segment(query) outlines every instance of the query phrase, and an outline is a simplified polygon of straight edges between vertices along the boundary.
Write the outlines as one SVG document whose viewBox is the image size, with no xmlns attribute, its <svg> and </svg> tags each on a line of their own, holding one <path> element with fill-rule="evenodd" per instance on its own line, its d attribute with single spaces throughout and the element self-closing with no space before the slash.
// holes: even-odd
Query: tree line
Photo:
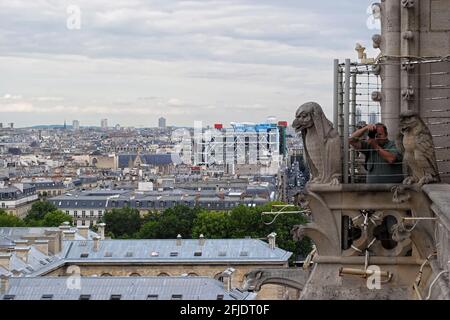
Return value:
<svg viewBox="0 0 450 320">
<path fill-rule="evenodd" d="M 306 256 L 311 250 L 311 243 L 308 238 L 300 242 L 294 241 L 290 232 L 294 225 L 307 223 L 307 218 L 301 213 L 290 213 L 282 214 L 276 217 L 272 215 L 262 215 L 262 213 L 271 211 L 273 202 L 265 205 L 256 207 L 239 206 L 227 211 L 210 211 L 198 207 L 192 208 L 182 205 L 167 209 L 162 212 L 151 211 L 141 217 L 138 210 L 127 207 L 113 210 L 106 212 L 102 220 L 106 225 L 106 235 L 112 238 L 127 239 L 175 239 L 179 233 L 185 239 L 198 238 L 201 234 L 207 239 L 227 239 L 251 237 L 251 238 L 264 239 L 273 231 L 277 234 L 276 238 L 277 246 L 294 253 L 291 259 L 292 263 L 298 255 Z M 291 208 L 290 211 L 301 211 L 297 208 Z"/>
<path fill-rule="evenodd" d="M 198 238 L 201 234 L 207 239 L 228 239 L 249 237 L 260 239 L 266 239 L 269 234 L 273 232 L 277 234 L 276 238 L 277 246 L 294 253 L 291 262 L 299 255 L 305 256 L 311 249 L 311 243 L 308 238 L 298 243 L 293 240 L 290 231 L 294 225 L 307 223 L 307 218 L 301 213 L 287 213 L 276 216 L 272 215 L 265 215 L 261 213 L 271 211 L 272 205 L 277 203 L 269 203 L 263 206 L 249 207 L 242 205 L 227 211 L 210 211 L 198 207 L 192 208 L 182 205 L 178 205 L 160 212 L 156 211 L 150 211 L 142 216 L 137 209 L 127 207 L 121 208 L 115 208 L 106 212 L 98 222 L 106 222 L 106 236 L 116 239 L 175 239 L 179 233 L 185 239 Z M 73 218 L 69 215 L 64 213 L 51 203 L 47 201 L 39 201 L 34 203 L 24 219 L 11 215 L 0 209 L 0 227 L 56 227 L 67 221 L 72 224 Z M 301 211 L 297 208 L 293 208 L 289 211 Z M 91 226 L 92 230 L 96 231 L 96 226 Z"/>
<path fill-rule="evenodd" d="M 33 203 L 31 208 L 28 212 L 26 216 L 22 219 L 16 216 L 8 214 L 4 209 L 0 209 L 0 227 L 56 227 L 67 221 L 71 224 L 73 220 L 71 216 L 59 210 L 51 203 L 47 201 L 40 201 Z"/>
</svg>

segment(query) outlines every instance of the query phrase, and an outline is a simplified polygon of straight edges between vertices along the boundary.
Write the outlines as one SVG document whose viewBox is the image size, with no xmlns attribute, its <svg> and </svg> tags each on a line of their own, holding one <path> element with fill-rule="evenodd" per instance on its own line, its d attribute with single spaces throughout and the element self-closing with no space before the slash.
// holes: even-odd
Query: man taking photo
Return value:
<svg viewBox="0 0 450 320">
<path fill-rule="evenodd" d="M 376 124 L 370 124 L 362 128 L 355 131 L 349 138 L 349 144 L 366 156 L 366 171 L 367 169 L 366 183 L 401 183 L 404 179 L 402 168 L 402 156 L 400 152 L 396 147 L 394 142 L 389 140 L 386 126 L 380 122 Z M 363 139 L 363 137 L 367 132 L 367 140 Z"/>
</svg>

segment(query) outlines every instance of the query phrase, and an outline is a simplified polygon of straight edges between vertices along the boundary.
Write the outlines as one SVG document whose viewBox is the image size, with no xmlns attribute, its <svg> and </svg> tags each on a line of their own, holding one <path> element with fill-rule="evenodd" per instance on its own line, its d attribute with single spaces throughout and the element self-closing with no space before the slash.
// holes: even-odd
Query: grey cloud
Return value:
<svg viewBox="0 0 450 320">
<path fill-rule="evenodd" d="M 239 111 L 243 117 L 251 109 L 253 117 L 264 118 L 269 113 L 279 113 L 279 117 L 288 118 L 302 100 L 318 100 L 328 110 L 331 103 L 332 74 L 331 67 L 333 58 L 355 57 L 354 44 L 358 41 L 369 42 L 372 31 L 366 28 L 366 7 L 372 2 L 359 0 L 323 1 L 284 0 L 274 1 L 265 0 L 189 1 L 161 0 L 80 0 L 76 2 L 82 10 L 82 29 L 71 31 L 66 29 L 67 5 L 74 3 L 68 0 L 46 0 L 22 1 L 17 0 L 0 2 L 0 45 L 2 72 L 0 79 L 0 98 L 6 94 L 29 97 L 20 101 L 22 110 L 40 115 L 26 120 L 11 107 L 1 114 L 13 120 L 43 122 L 63 117 L 68 112 L 75 117 L 79 111 L 80 120 L 93 121 L 90 115 L 107 116 L 114 122 L 152 121 L 159 114 L 169 113 L 173 121 L 188 121 L 219 118 L 233 121 L 234 111 Z M 61 111 L 61 106 L 69 109 Z"/>
</svg>

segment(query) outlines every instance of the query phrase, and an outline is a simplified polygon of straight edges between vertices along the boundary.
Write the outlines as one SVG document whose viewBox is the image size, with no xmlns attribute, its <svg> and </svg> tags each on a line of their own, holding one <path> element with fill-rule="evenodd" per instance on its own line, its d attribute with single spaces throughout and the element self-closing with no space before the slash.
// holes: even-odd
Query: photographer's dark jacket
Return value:
<svg viewBox="0 0 450 320">
<path fill-rule="evenodd" d="M 394 142 L 389 140 L 386 144 L 381 147 L 391 153 L 396 155 L 396 161 L 392 164 L 388 163 L 374 148 L 365 141 L 361 141 L 361 145 L 362 149 L 360 151 L 366 156 L 367 183 L 401 183 L 404 178 L 402 167 L 402 155 L 396 147 Z"/>
</svg>

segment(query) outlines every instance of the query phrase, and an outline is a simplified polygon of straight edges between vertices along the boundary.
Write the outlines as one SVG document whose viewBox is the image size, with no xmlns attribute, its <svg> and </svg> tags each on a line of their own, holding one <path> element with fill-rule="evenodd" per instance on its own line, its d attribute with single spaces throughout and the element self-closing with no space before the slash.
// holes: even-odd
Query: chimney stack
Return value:
<svg viewBox="0 0 450 320">
<path fill-rule="evenodd" d="M 11 253 L 8 253 L 4 254 L 0 254 L 0 266 L 7 270 L 8 271 L 10 271 L 11 267 L 11 258 L 12 254 Z"/>
<path fill-rule="evenodd" d="M 62 250 L 62 236 L 63 238 L 62 232 L 59 228 L 59 230 L 46 229 L 48 230 L 45 230 L 45 235 L 49 237 L 49 253 L 53 254 L 54 255 L 58 253 Z"/>
<path fill-rule="evenodd" d="M 97 252 L 99 249 L 100 245 L 100 241 L 101 237 L 99 236 L 94 236 L 93 239 L 93 251 Z"/>
<path fill-rule="evenodd" d="M 74 230 L 65 230 L 67 231 L 63 231 L 63 234 L 64 240 L 75 240 L 75 235 L 76 231 Z"/>
<path fill-rule="evenodd" d="M 70 230 L 71 226 L 70 228 L 70 223 L 67 221 L 63 222 L 59 227 L 59 229 L 62 231 Z"/>
<path fill-rule="evenodd" d="M 182 238 L 181 234 L 179 234 L 177 235 L 176 244 L 177 246 L 181 246 L 182 242 Z"/>
<path fill-rule="evenodd" d="M 35 247 L 42 253 L 46 255 L 50 254 L 49 253 L 48 250 L 49 244 L 49 240 L 36 240 L 34 243 Z"/>
<path fill-rule="evenodd" d="M 77 226 L 78 231 L 81 236 L 87 240 L 88 240 L 89 226 Z"/>
<path fill-rule="evenodd" d="M 101 240 L 105 240 L 105 228 L 106 224 L 104 223 L 99 223 L 98 225 L 97 223 L 98 230 Z"/>
<path fill-rule="evenodd" d="M 16 247 L 15 248 L 16 256 L 26 263 L 28 263 L 28 260 L 29 252 L 31 248 L 30 246 L 20 246 Z"/>
<path fill-rule="evenodd" d="M 270 247 L 273 251 L 276 247 L 276 235 L 278 235 L 274 232 L 273 232 L 268 235 L 269 248 Z"/>
<path fill-rule="evenodd" d="M 5 294 L 9 289 L 9 277 L 5 275 L 0 275 L 0 294 Z"/>
<path fill-rule="evenodd" d="M 205 239 L 203 234 L 200 234 L 199 239 L 199 245 L 202 246 L 205 244 Z"/>
<path fill-rule="evenodd" d="M 231 267 L 229 267 L 222 273 L 223 281 L 225 285 L 225 289 L 228 291 L 231 291 L 232 287 L 232 275 L 235 271 L 235 269 Z"/>
</svg>

